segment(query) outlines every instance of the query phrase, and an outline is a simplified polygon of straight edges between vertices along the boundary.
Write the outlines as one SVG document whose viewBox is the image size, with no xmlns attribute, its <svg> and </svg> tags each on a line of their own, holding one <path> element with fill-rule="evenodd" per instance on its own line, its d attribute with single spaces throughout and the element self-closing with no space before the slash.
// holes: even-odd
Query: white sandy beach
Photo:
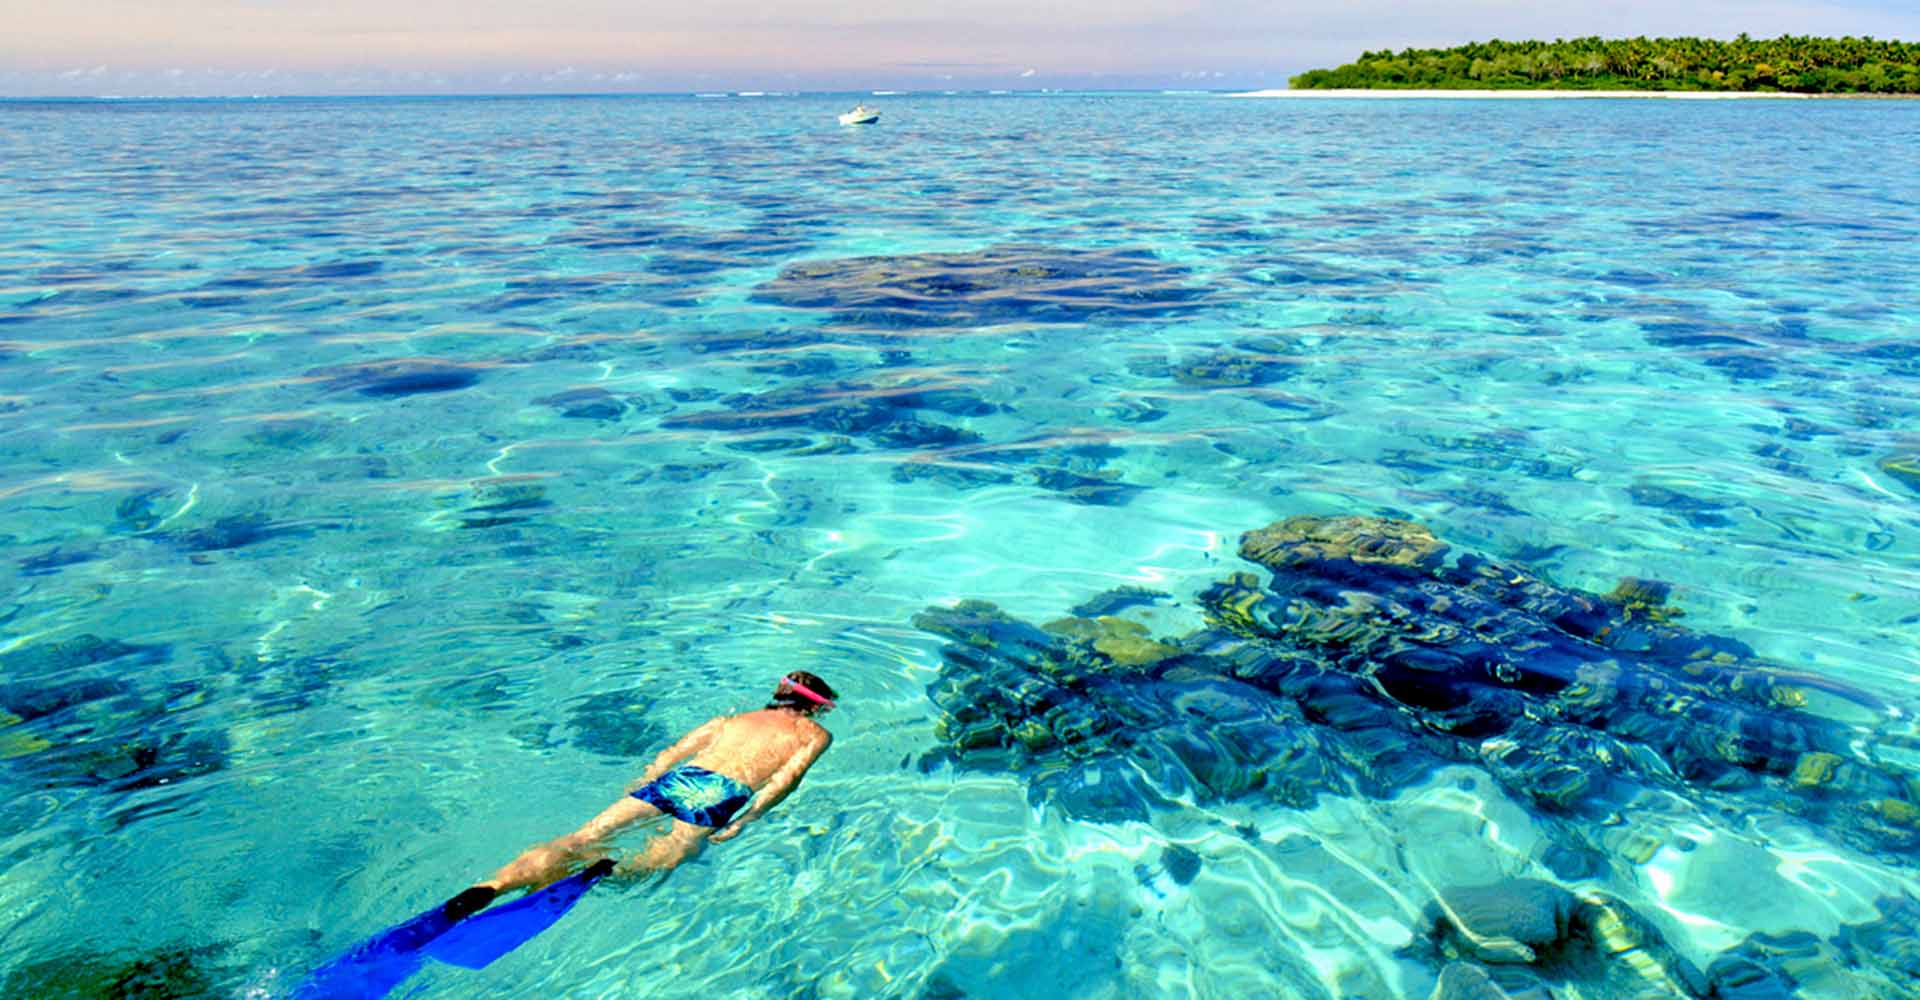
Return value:
<svg viewBox="0 0 1920 1000">
<path fill-rule="evenodd" d="M 1808 99 L 1816 95 L 1781 92 L 1725 92 L 1613 90 L 1510 89 L 1441 90 L 1437 89 L 1331 89 L 1274 89 L 1231 94 L 1226 96 L 1251 98 L 1420 99 L 1500 99 L 1504 100 L 1636 98 L 1643 99 L 1700 100 L 1775 99 Z"/>
</svg>

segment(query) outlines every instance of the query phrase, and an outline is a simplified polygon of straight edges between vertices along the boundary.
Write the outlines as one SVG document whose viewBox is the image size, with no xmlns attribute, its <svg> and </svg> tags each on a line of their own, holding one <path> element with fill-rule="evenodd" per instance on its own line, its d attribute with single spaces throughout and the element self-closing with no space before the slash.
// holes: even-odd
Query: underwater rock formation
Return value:
<svg viewBox="0 0 1920 1000">
<path fill-rule="evenodd" d="M 1100 315 L 1162 317 L 1195 310 L 1210 293 L 1187 283 L 1188 271 L 1145 250 L 1057 248 L 1006 246 L 965 253 L 934 253 L 808 261 L 787 265 L 774 280 L 758 286 L 753 299 L 790 307 L 830 309 L 838 323 L 872 327 L 977 326 L 1007 323 L 1078 323 Z"/>
<path fill-rule="evenodd" d="M 1762 663 L 1744 643 L 1681 628 L 1664 583 L 1630 579 L 1606 596 L 1557 587 L 1518 568 L 1468 553 L 1449 560 L 1449 548 L 1419 524 L 1370 518 L 1296 517 L 1244 535 L 1239 554 L 1273 574 L 1264 586 L 1253 573 L 1237 573 L 1199 595 L 1209 626 L 1183 637 L 1155 636 L 1125 619 L 1074 617 L 1038 629 L 979 602 L 926 610 L 914 623 L 948 639 L 942 674 L 930 686 L 945 746 L 926 762 L 1031 769 L 1031 796 L 1069 806 L 1081 785 L 1105 780 L 1101 758 L 1130 760 L 1135 777 L 1103 789 L 1103 799 L 1140 784 L 1131 807 L 1106 801 L 1100 814 L 1137 813 L 1167 798 L 1261 794 L 1304 805 L 1326 790 L 1385 795 L 1452 761 L 1482 765 L 1509 791 L 1549 813 L 1603 814 L 1641 787 L 1671 787 L 1697 798 L 1742 795 L 1744 804 L 1798 815 L 1870 850 L 1910 851 L 1920 844 L 1920 782 L 1861 755 L 1854 728 L 1833 715 L 1885 716 L 1887 705 L 1844 684 Z"/>
</svg>

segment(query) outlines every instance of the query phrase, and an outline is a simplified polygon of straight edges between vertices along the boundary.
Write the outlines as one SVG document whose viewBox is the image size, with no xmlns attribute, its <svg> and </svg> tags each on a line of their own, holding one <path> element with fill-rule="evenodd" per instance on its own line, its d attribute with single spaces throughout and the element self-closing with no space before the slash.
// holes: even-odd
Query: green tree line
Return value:
<svg viewBox="0 0 1920 1000">
<path fill-rule="evenodd" d="M 1526 89 L 1617 89 L 1831 93 L 1920 94 L 1920 44 L 1859 37 L 1824 38 L 1801 36 L 1753 39 L 1744 34 L 1731 41 L 1695 38 L 1584 38 L 1551 41 L 1488 41 L 1441 49 L 1365 52 L 1354 62 L 1332 69 L 1314 69 L 1290 79 L 1295 89 L 1335 88 Z"/>
</svg>

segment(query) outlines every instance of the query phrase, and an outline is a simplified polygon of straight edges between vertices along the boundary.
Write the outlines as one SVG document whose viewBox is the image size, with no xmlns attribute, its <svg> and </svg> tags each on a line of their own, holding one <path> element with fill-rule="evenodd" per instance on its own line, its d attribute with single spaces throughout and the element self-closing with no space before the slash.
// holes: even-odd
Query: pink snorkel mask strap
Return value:
<svg viewBox="0 0 1920 1000">
<path fill-rule="evenodd" d="M 777 692 L 794 692 L 822 707 L 829 709 L 836 707 L 836 703 L 831 699 L 825 698 L 789 676 L 784 676 L 777 687 Z"/>
</svg>

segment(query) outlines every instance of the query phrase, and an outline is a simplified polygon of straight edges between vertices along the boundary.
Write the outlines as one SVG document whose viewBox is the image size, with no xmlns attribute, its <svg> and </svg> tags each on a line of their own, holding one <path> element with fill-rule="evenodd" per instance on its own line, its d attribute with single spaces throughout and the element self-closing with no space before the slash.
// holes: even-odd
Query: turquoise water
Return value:
<svg viewBox="0 0 1920 1000">
<path fill-rule="evenodd" d="M 1291 102 L 1144 96 L 885 97 L 877 128 L 834 126 L 843 97 L 0 103 L 0 574 L 0 709 L 0 974 L 11 996 L 275 996 L 328 956 L 599 811 L 668 739 L 715 713 L 756 706 L 783 670 L 813 669 L 842 692 L 835 746 L 790 801 L 653 892 L 596 892 L 555 932 L 482 973 L 429 968 L 415 996 L 1427 997 L 1439 966 L 1405 952 L 1437 887 L 1530 876 L 1624 900 L 1699 968 L 1760 935 L 1836 941 L 1920 896 L 1911 851 L 1872 851 L 1825 824 L 1668 790 L 1593 826 L 1601 871 L 1558 878 L 1540 860 L 1566 825 L 1458 762 L 1385 796 L 1200 801 L 1104 823 L 1035 804 L 1020 768 L 933 766 L 942 639 L 912 625 L 921 609 L 977 598 L 1036 624 L 1123 584 L 1170 595 L 1131 616 L 1162 637 L 1199 628 L 1198 591 L 1238 570 L 1240 534 L 1297 513 L 1413 519 L 1453 545 L 1601 594 L 1626 575 L 1670 582 L 1688 628 L 1742 640 L 1770 662 L 1880 695 L 1896 710 L 1846 719 L 1861 752 L 1904 774 L 1919 766 L 1911 690 L 1920 656 L 1920 474 L 1898 474 L 1920 443 L 1919 106 L 1898 102 Z M 1915 965 L 1787 961 L 1802 997 L 1899 996 L 1915 989 Z M 875 286 L 878 264 L 794 265 L 910 255 L 915 294 Z"/>
</svg>

